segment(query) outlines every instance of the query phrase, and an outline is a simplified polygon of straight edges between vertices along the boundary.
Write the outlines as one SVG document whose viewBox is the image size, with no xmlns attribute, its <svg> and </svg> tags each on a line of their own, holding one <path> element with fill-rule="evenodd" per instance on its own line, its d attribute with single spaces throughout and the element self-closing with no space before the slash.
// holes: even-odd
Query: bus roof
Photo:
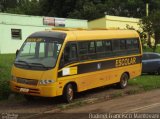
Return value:
<svg viewBox="0 0 160 119">
<path fill-rule="evenodd" d="M 65 42 L 68 41 L 73 41 L 78 40 L 76 41 L 83 40 L 96 40 L 109 39 L 113 39 L 130 38 L 137 38 L 139 37 L 138 33 L 134 30 L 121 30 L 117 29 L 109 30 L 93 30 L 77 29 L 53 29 L 53 30 L 37 32 L 30 35 L 29 37 L 52 37 L 57 38 L 64 39 L 66 35 L 67 39 L 66 38 Z"/>
<path fill-rule="evenodd" d="M 66 33 L 66 34 L 69 38 L 68 37 L 67 41 L 72 41 L 74 40 L 75 42 L 75 38 L 76 36 L 76 40 L 95 40 L 98 39 L 96 40 L 100 39 L 98 40 L 107 39 L 114 39 L 129 38 L 138 38 L 139 36 L 139 34 L 134 30 L 122 30 L 118 29 L 108 30 L 87 30 L 81 29 L 83 30 L 75 29 L 76 30 L 70 29 L 72 30 L 53 30 L 53 31 Z"/>
</svg>

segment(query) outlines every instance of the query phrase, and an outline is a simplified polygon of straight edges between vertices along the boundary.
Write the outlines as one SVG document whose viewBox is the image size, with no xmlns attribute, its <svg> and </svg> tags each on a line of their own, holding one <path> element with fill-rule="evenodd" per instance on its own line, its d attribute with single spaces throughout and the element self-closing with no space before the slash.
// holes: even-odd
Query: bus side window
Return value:
<svg viewBox="0 0 160 119">
<path fill-rule="evenodd" d="M 89 60 L 96 59 L 96 51 L 95 42 L 93 41 L 89 41 L 88 44 L 88 58 Z"/>
<path fill-rule="evenodd" d="M 120 42 L 120 50 L 125 50 L 126 48 L 126 41 L 123 39 L 121 39 Z"/>
<path fill-rule="evenodd" d="M 139 47 L 139 43 L 138 39 L 128 39 L 127 41 L 126 39 L 127 51 L 128 49 L 128 54 L 137 53 L 141 52 L 140 51 Z"/>
<path fill-rule="evenodd" d="M 96 41 L 96 50 L 97 58 L 104 58 L 105 56 L 105 49 L 104 42 L 102 41 Z"/>
<path fill-rule="evenodd" d="M 80 60 L 87 60 L 88 58 L 88 42 L 87 41 L 83 41 L 78 43 L 79 50 L 79 54 Z"/>
<path fill-rule="evenodd" d="M 120 40 L 112 40 L 112 43 L 113 51 L 119 51 L 120 49 Z"/>
<path fill-rule="evenodd" d="M 109 40 L 108 40 L 104 41 L 104 43 L 106 52 L 110 52 L 112 50 L 111 41 Z"/>
<path fill-rule="evenodd" d="M 111 57 L 112 55 L 112 47 L 111 40 L 102 41 L 104 42 L 105 49 L 105 53 L 106 57 Z"/>
<path fill-rule="evenodd" d="M 89 43 L 88 46 L 89 44 L 88 49 L 88 53 L 95 53 L 95 45 L 94 41 L 87 42 Z"/>
<path fill-rule="evenodd" d="M 133 40 L 133 44 L 134 48 L 139 49 L 138 39 L 134 39 L 136 40 Z"/>
<path fill-rule="evenodd" d="M 133 41 L 133 45 L 137 53 L 140 53 L 139 41 L 140 40 L 136 39 Z"/>
<path fill-rule="evenodd" d="M 65 48 L 64 50 L 64 54 L 62 55 L 61 62 L 62 62 L 61 67 L 63 63 L 63 66 L 65 66 L 65 65 L 70 63 L 75 62 L 78 60 L 77 51 L 77 44 L 75 43 L 68 43 Z"/>
<path fill-rule="evenodd" d="M 129 39 L 126 41 L 127 49 L 133 49 L 134 48 L 133 44 L 133 40 L 131 39 Z"/>
<path fill-rule="evenodd" d="M 103 41 L 96 41 L 96 52 L 100 53 L 101 52 L 105 52 L 105 48 L 103 44 Z"/>
</svg>

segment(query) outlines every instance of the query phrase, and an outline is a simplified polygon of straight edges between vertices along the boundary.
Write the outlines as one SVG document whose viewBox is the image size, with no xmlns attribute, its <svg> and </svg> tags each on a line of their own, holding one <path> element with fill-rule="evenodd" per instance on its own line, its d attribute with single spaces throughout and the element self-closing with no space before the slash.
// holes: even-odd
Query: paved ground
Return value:
<svg viewBox="0 0 160 119">
<path fill-rule="evenodd" d="M 160 90 L 154 90 L 156 91 L 152 91 L 140 94 L 134 95 L 123 97 L 116 99 L 111 100 L 98 103 L 81 107 L 80 108 L 72 109 L 64 111 L 66 113 L 81 113 L 90 112 L 94 113 L 101 112 L 120 113 L 133 113 L 137 112 L 139 113 L 144 112 L 148 113 L 146 112 L 160 113 Z"/>
<path fill-rule="evenodd" d="M 56 98 L 39 98 L 32 102 L 28 102 L 24 99 L 22 99 L 18 100 L 14 98 L 16 97 L 12 97 L 12 98 L 6 101 L 0 101 L 0 113 L 5 113 L 3 112 L 12 113 L 42 113 L 46 111 L 54 109 L 58 106 L 61 105 L 65 105 L 61 99 L 60 97 Z M 77 95 L 77 100 L 86 100 L 96 98 L 102 98 L 106 97 L 111 94 L 127 91 L 133 89 L 134 89 L 137 87 L 129 86 L 125 89 L 121 90 L 122 89 L 116 89 L 115 87 L 111 86 L 107 86 L 105 87 L 97 88 L 95 89 L 83 92 Z"/>
<path fill-rule="evenodd" d="M 0 102 L 0 114 L 5 113 L 16 113 L 20 114 L 26 113 L 21 117 L 28 118 L 33 118 L 33 119 L 37 118 L 44 119 L 53 118 L 57 117 L 57 119 L 61 119 L 60 117 L 67 119 L 69 119 L 73 117 L 72 119 L 77 118 L 88 118 L 89 113 L 160 113 L 160 90 L 155 90 L 144 93 L 135 95 L 120 97 L 115 99 L 109 100 L 103 100 L 99 103 L 89 104 L 82 106 L 65 110 L 61 110 L 57 108 L 60 105 L 66 105 L 59 101 L 59 98 L 54 99 L 42 99 L 35 102 L 31 102 L 31 103 L 24 100 L 22 100 L 18 102 L 16 102 L 13 100 L 6 101 Z M 103 87 L 105 88 L 95 89 L 97 90 L 92 90 L 88 92 L 81 93 L 78 97 L 80 99 L 84 100 L 101 97 L 105 97 L 110 93 L 129 90 L 131 87 L 126 88 L 128 89 L 122 90 L 114 89 L 111 87 Z"/>
<path fill-rule="evenodd" d="M 102 113 L 106 114 L 107 113 L 160 113 L 160 90 L 156 90 L 152 91 L 140 94 L 134 95 L 129 96 L 121 97 L 120 98 L 102 102 L 89 105 L 83 106 L 84 107 L 74 108 L 66 110 L 59 112 L 62 114 L 43 114 L 36 117 L 42 117 L 40 118 L 46 119 L 55 117 L 59 117 L 59 119 L 71 119 L 69 118 L 85 119 L 89 118 L 89 114 L 100 113 L 98 114 Z M 151 115 L 153 116 L 157 116 L 159 115 Z M 157 117 L 158 119 L 160 118 L 160 114 L 159 117 Z"/>
</svg>

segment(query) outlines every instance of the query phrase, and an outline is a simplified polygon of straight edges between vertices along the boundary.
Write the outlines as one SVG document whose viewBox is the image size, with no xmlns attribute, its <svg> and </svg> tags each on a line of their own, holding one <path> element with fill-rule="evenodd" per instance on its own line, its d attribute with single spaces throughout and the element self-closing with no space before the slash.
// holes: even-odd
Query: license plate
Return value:
<svg viewBox="0 0 160 119">
<path fill-rule="evenodd" d="M 20 92 L 25 92 L 25 93 L 29 92 L 29 89 L 24 88 L 20 88 Z"/>
</svg>

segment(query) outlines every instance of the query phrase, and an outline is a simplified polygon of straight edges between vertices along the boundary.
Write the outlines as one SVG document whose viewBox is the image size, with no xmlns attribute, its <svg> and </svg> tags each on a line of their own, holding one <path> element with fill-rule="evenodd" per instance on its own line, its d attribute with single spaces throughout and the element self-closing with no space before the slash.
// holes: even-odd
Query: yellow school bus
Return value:
<svg viewBox="0 0 160 119">
<path fill-rule="evenodd" d="M 34 96 L 53 97 L 62 95 L 66 102 L 70 102 L 73 100 L 75 92 L 79 92 L 94 88 L 112 84 L 116 84 L 120 88 L 124 88 L 127 86 L 128 80 L 141 75 L 141 69 L 142 65 L 141 61 L 142 57 L 142 51 L 141 42 L 139 36 L 137 32 L 133 30 L 91 30 L 69 29 L 54 29 L 50 31 L 45 31 L 37 32 L 32 34 L 27 38 L 18 52 L 11 71 L 12 77 L 10 82 L 12 91 L 20 93 L 24 95 L 26 99 L 31 100 Z"/>
</svg>

